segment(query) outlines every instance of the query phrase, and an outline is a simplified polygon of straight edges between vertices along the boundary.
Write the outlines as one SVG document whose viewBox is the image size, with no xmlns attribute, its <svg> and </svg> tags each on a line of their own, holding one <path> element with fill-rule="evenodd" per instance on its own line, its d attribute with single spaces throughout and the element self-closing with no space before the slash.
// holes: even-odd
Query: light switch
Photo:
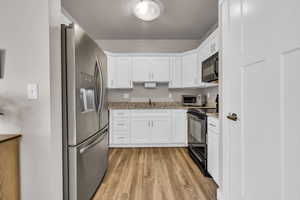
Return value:
<svg viewBox="0 0 300 200">
<path fill-rule="evenodd" d="M 169 93 L 169 97 L 171 100 L 172 96 L 172 93 Z"/>
<path fill-rule="evenodd" d="M 30 100 L 34 100 L 38 99 L 38 84 L 34 83 L 30 83 L 32 84 L 28 84 L 27 87 L 27 98 Z"/>
</svg>

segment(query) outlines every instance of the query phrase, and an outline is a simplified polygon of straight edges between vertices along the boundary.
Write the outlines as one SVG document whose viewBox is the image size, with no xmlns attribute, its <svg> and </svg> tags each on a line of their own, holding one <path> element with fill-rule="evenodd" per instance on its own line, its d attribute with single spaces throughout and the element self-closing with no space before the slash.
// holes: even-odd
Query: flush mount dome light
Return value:
<svg viewBox="0 0 300 200">
<path fill-rule="evenodd" d="M 152 21 L 156 19 L 160 16 L 162 7 L 161 6 L 159 2 L 155 0 L 142 0 L 138 2 L 137 2 L 134 7 L 133 10 L 135 16 L 140 19 L 146 21 Z"/>
</svg>

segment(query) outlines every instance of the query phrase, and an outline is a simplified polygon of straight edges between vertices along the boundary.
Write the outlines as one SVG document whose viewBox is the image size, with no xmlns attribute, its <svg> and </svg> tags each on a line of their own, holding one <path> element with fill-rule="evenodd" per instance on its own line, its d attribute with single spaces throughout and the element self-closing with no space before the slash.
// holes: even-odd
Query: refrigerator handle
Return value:
<svg viewBox="0 0 300 200">
<path fill-rule="evenodd" d="M 101 138 L 97 139 L 94 141 L 90 143 L 86 146 L 79 150 L 80 154 L 84 154 L 85 152 L 101 142 L 102 140 L 103 142 L 104 137 L 99 137 Z"/>
<path fill-rule="evenodd" d="M 97 59 L 98 76 L 97 78 L 100 78 L 100 86 L 101 90 L 99 95 L 98 93 L 98 99 L 99 99 L 97 111 L 100 113 L 102 112 L 103 102 L 103 90 L 106 88 L 103 88 L 103 84 L 104 86 L 103 81 L 102 72 L 101 70 L 102 64 L 101 60 Z M 99 90 L 96 91 L 99 92 Z"/>
</svg>

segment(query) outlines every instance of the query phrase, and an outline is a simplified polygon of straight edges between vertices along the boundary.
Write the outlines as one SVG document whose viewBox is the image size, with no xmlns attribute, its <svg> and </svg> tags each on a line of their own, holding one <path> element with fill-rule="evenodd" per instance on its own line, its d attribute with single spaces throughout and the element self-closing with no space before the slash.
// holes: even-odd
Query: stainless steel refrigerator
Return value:
<svg viewBox="0 0 300 200">
<path fill-rule="evenodd" d="M 63 124 L 63 150 L 64 178 L 64 200 L 89 200 L 93 196 L 100 184 L 107 169 L 108 161 L 108 106 L 106 93 L 107 59 L 104 53 L 94 41 L 77 25 L 62 25 L 62 68 Z"/>
</svg>

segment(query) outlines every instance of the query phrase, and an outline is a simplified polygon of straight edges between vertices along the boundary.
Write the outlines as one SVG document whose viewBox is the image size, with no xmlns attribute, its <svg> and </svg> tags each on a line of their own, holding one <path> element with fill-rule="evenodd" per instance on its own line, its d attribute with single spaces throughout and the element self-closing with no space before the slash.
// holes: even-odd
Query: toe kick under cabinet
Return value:
<svg viewBox="0 0 300 200">
<path fill-rule="evenodd" d="M 187 146 L 187 119 L 186 110 L 164 109 L 136 110 L 116 110 L 112 109 L 110 112 L 110 147 L 182 147 Z"/>
</svg>

